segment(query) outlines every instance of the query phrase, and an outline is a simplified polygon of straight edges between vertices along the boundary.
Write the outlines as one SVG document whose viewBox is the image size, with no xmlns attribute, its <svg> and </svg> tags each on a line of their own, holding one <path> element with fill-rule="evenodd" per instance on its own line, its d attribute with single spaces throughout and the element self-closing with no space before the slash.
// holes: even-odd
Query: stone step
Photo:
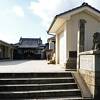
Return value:
<svg viewBox="0 0 100 100">
<path fill-rule="evenodd" d="M 0 73 L 0 100 L 4 99 L 8 100 L 13 99 L 13 100 L 18 99 L 29 99 L 33 100 L 40 99 L 46 99 L 51 98 L 49 99 L 60 98 L 72 98 L 76 97 L 77 98 L 81 98 L 81 92 L 76 83 L 75 82 L 74 78 L 71 73 L 72 72 L 51 72 L 49 73 Z"/>
<path fill-rule="evenodd" d="M 76 97 L 70 97 L 66 98 L 62 97 L 63 98 L 58 97 L 60 98 L 49 98 L 37 99 L 26 99 L 29 100 L 93 100 L 89 98 Z"/>
<path fill-rule="evenodd" d="M 53 78 L 49 77 L 47 78 L 0 78 L 0 81 L 5 80 L 5 81 L 8 80 L 42 80 L 51 79 L 55 80 L 53 79 L 73 79 L 73 77 L 51 77 Z"/>
<path fill-rule="evenodd" d="M 75 81 L 73 77 L 71 78 L 52 78 L 48 79 L 50 78 L 44 79 L 39 78 L 41 79 L 34 79 L 30 80 L 32 79 L 27 80 L 29 79 L 25 80 L 19 80 L 21 79 L 17 80 L 15 79 L 11 80 L 13 79 L 6 80 L 2 79 L 4 80 L 0 80 L 0 85 L 13 84 L 45 84 L 58 83 L 75 83 Z"/>
<path fill-rule="evenodd" d="M 18 91 L 30 91 L 43 90 L 55 90 L 59 89 L 57 90 L 64 89 L 77 89 L 77 87 L 78 89 L 77 84 L 73 83 L 72 84 L 68 84 L 64 83 L 65 84 L 58 83 L 60 84 L 27 84 L 29 85 L 26 84 L 22 85 L 24 84 L 20 85 L 21 84 L 17 85 L 0 85 L 0 92 L 4 92 L 7 91 L 5 92 Z"/>
<path fill-rule="evenodd" d="M 54 83 L 50 84 L 10 84 L 0 85 L 0 87 L 5 86 L 34 86 L 32 85 L 37 86 L 50 85 L 64 85 L 73 84 L 77 84 L 75 83 Z"/>
<path fill-rule="evenodd" d="M 81 93 L 79 89 L 73 89 L 71 90 L 50 90 L 42 91 L 44 90 L 38 91 L 20 91 L 14 92 L 16 91 L 10 92 L 0 92 L 0 98 L 5 99 L 10 99 L 8 98 L 13 99 L 34 99 L 45 98 L 49 98 L 64 97 L 68 97 L 66 98 L 71 97 L 80 97 Z"/>
<path fill-rule="evenodd" d="M 60 98 L 53 98 L 49 99 L 45 98 L 41 99 L 26 99 L 29 100 L 85 100 L 81 97 L 70 97 L 66 98 L 62 97 L 63 98 L 58 97 Z M 87 99 L 86 98 L 86 100 L 87 100 Z"/>
<path fill-rule="evenodd" d="M 45 73 L 41 72 L 43 73 L 0 73 L 0 78 L 40 78 L 44 77 L 42 78 L 53 77 L 72 77 L 72 74 L 69 72 L 47 72 L 49 73 L 43 72 Z"/>
<path fill-rule="evenodd" d="M 92 98 L 86 98 L 79 96 L 75 97 L 77 96 L 73 97 L 75 96 L 71 97 L 60 97 L 56 98 L 58 97 L 51 98 L 47 98 L 39 99 L 40 98 L 36 99 L 26 99 L 29 100 L 95 100 Z M 98 100 L 97 98 L 96 100 Z"/>
</svg>

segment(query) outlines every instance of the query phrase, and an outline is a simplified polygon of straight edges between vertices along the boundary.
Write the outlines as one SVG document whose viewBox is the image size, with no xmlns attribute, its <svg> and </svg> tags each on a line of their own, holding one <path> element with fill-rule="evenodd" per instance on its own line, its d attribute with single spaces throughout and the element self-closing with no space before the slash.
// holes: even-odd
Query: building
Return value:
<svg viewBox="0 0 100 100">
<path fill-rule="evenodd" d="M 50 49 L 54 51 L 55 51 L 55 36 L 48 38 L 47 42 L 49 46 L 49 50 Z"/>
<path fill-rule="evenodd" d="M 13 59 L 13 53 L 14 47 L 12 45 L 0 40 L 0 60 L 11 59 Z"/>
<path fill-rule="evenodd" d="M 14 43 L 15 48 L 14 53 L 14 59 L 41 59 L 41 55 L 42 51 L 44 48 L 44 46 L 43 46 L 41 38 L 20 38 L 19 43 L 15 44 Z"/>
<path fill-rule="evenodd" d="M 96 9 L 90 5 L 86 3 L 84 3 L 80 6 L 75 8 L 60 14 L 55 16 L 55 17 L 49 29 L 48 30 L 48 34 L 51 33 L 55 33 L 56 35 L 56 64 L 66 65 L 64 66 L 67 68 L 73 69 L 71 68 L 77 69 L 77 70 L 80 74 L 84 80 L 88 87 L 91 92 L 91 93 L 94 98 L 97 94 L 99 97 L 100 93 L 100 65 L 99 61 L 100 57 L 100 53 L 95 53 L 94 51 L 90 51 L 92 50 L 93 42 L 93 34 L 96 32 L 100 32 L 100 11 Z M 85 52 L 88 51 L 90 52 Z"/>
<path fill-rule="evenodd" d="M 52 37 L 51 37 L 47 39 L 46 48 L 46 58 L 47 60 L 51 60 L 53 56 L 53 55 L 55 52 L 55 36 L 54 36 Z"/>
<path fill-rule="evenodd" d="M 69 55 L 72 51 L 73 54 L 73 52 L 78 53 L 80 50 L 81 52 L 84 51 L 91 50 L 93 44 L 92 39 L 93 41 L 93 34 L 98 31 L 100 31 L 100 21 L 99 23 L 100 19 L 100 11 L 99 11 L 86 3 L 83 3 L 82 5 L 66 12 L 60 14 L 55 16 L 55 17 L 48 31 L 48 33 L 56 33 L 56 63 L 63 64 L 63 65 L 66 64 L 69 57 Z M 79 44 L 80 42 L 80 46 L 79 48 Z M 79 39 L 80 36 L 80 41 Z M 80 34 L 81 32 L 81 36 Z"/>
</svg>

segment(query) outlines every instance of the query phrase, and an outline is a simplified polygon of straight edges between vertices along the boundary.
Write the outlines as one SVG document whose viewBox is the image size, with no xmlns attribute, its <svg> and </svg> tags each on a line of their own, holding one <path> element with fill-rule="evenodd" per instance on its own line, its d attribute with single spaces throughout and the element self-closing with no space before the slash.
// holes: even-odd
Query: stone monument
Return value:
<svg viewBox="0 0 100 100">
<path fill-rule="evenodd" d="M 100 32 L 96 32 L 95 34 L 94 32 L 93 39 L 93 45 L 92 49 L 95 50 L 100 50 Z"/>
</svg>

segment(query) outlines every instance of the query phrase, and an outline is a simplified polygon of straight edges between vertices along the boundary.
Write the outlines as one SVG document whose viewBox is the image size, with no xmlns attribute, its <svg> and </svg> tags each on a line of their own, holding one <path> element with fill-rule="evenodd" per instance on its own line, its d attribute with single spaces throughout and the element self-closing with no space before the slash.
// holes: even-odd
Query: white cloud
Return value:
<svg viewBox="0 0 100 100">
<path fill-rule="evenodd" d="M 4 33 L 0 33 L 0 40 L 4 41 L 8 43 L 16 43 L 17 42 L 19 38 L 18 37 L 17 39 L 15 34 Z"/>
<path fill-rule="evenodd" d="M 23 17 L 24 16 L 24 12 L 22 8 L 23 7 L 21 7 L 17 5 L 18 6 L 14 6 L 13 9 L 14 13 L 18 16 Z"/>
<path fill-rule="evenodd" d="M 42 23 L 46 26 L 50 25 L 50 21 L 51 22 L 53 17 L 57 14 L 69 9 L 70 8 L 74 6 L 75 4 L 74 0 L 73 1 L 69 0 L 71 1 L 67 0 L 38 0 L 36 3 L 34 0 L 30 2 L 30 6 L 29 7 L 32 11 L 33 13 L 37 15 L 41 18 L 42 18 Z M 77 3 L 80 1 L 81 3 L 81 0 L 77 0 L 79 1 Z"/>
<path fill-rule="evenodd" d="M 92 6 L 97 7 L 95 8 L 100 9 L 100 0 L 84 0 L 84 2 L 86 2 L 90 4 Z"/>
<path fill-rule="evenodd" d="M 2 16 L 6 16 L 12 14 L 12 10 L 10 9 L 3 9 L 5 10 L 0 10 L 0 18 Z"/>
<path fill-rule="evenodd" d="M 3 16 L 15 14 L 16 16 L 23 17 L 24 15 L 24 11 L 22 7 L 18 5 L 15 6 L 1 10 L 0 8 L 0 15 Z"/>
<path fill-rule="evenodd" d="M 43 20 L 43 24 L 47 24 L 51 22 L 50 21 L 54 16 L 58 6 L 59 6 L 60 2 L 60 0 L 38 0 L 38 2 L 33 2 L 35 1 L 30 2 L 30 6 L 29 7 L 32 11 L 33 13 L 37 15 Z"/>
<path fill-rule="evenodd" d="M 33 0 L 33 1 L 30 2 L 29 10 L 30 9 L 31 9 L 33 13 L 40 17 L 42 19 L 42 23 L 46 26 L 48 27 L 49 26 L 51 21 L 52 21 L 52 19 L 55 15 L 68 10 L 73 8 L 82 4 L 82 2 L 86 2 L 90 4 L 92 4 L 92 6 L 98 7 L 98 5 L 100 1 L 98 0 L 38 0 L 37 2 Z"/>
</svg>

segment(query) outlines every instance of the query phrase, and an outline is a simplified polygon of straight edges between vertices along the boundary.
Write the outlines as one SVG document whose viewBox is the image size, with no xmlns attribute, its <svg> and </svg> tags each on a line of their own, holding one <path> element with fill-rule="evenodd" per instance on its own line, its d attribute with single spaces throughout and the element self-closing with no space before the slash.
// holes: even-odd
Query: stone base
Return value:
<svg viewBox="0 0 100 100">
<path fill-rule="evenodd" d="M 80 69 L 79 72 L 82 78 L 83 78 L 87 85 L 90 91 L 94 98 L 96 98 L 100 97 L 100 71 L 96 72 L 98 71 L 94 72 L 88 70 Z M 96 73 L 96 74 L 95 75 L 95 73 Z"/>
<path fill-rule="evenodd" d="M 95 83 L 95 79 L 94 72 L 88 71 L 89 70 L 80 69 L 79 72 L 82 78 L 83 78 L 87 85 L 92 95 L 94 96 L 94 91 Z"/>
<path fill-rule="evenodd" d="M 83 99 L 84 98 L 92 99 L 93 97 L 89 89 L 90 88 L 88 88 L 86 83 L 82 77 L 79 72 L 73 71 L 75 72 L 72 72 L 76 82 L 77 82 L 79 88 L 80 88 L 82 95 Z"/>
<path fill-rule="evenodd" d="M 88 51 L 80 53 L 78 57 L 79 57 L 79 69 L 78 69 L 82 77 L 86 83 L 90 91 L 94 98 L 96 98 L 96 100 L 98 99 L 99 96 L 100 98 L 100 50 L 98 51 L 90 50 L 92 51 Z"/>
<path fill-rule="evenodd" d="M 66 66 L 66 69 L 76 69 L 76 65 L 77 59 L 75 58 L 69 58 L 65 66 Z"/>
</svg>

